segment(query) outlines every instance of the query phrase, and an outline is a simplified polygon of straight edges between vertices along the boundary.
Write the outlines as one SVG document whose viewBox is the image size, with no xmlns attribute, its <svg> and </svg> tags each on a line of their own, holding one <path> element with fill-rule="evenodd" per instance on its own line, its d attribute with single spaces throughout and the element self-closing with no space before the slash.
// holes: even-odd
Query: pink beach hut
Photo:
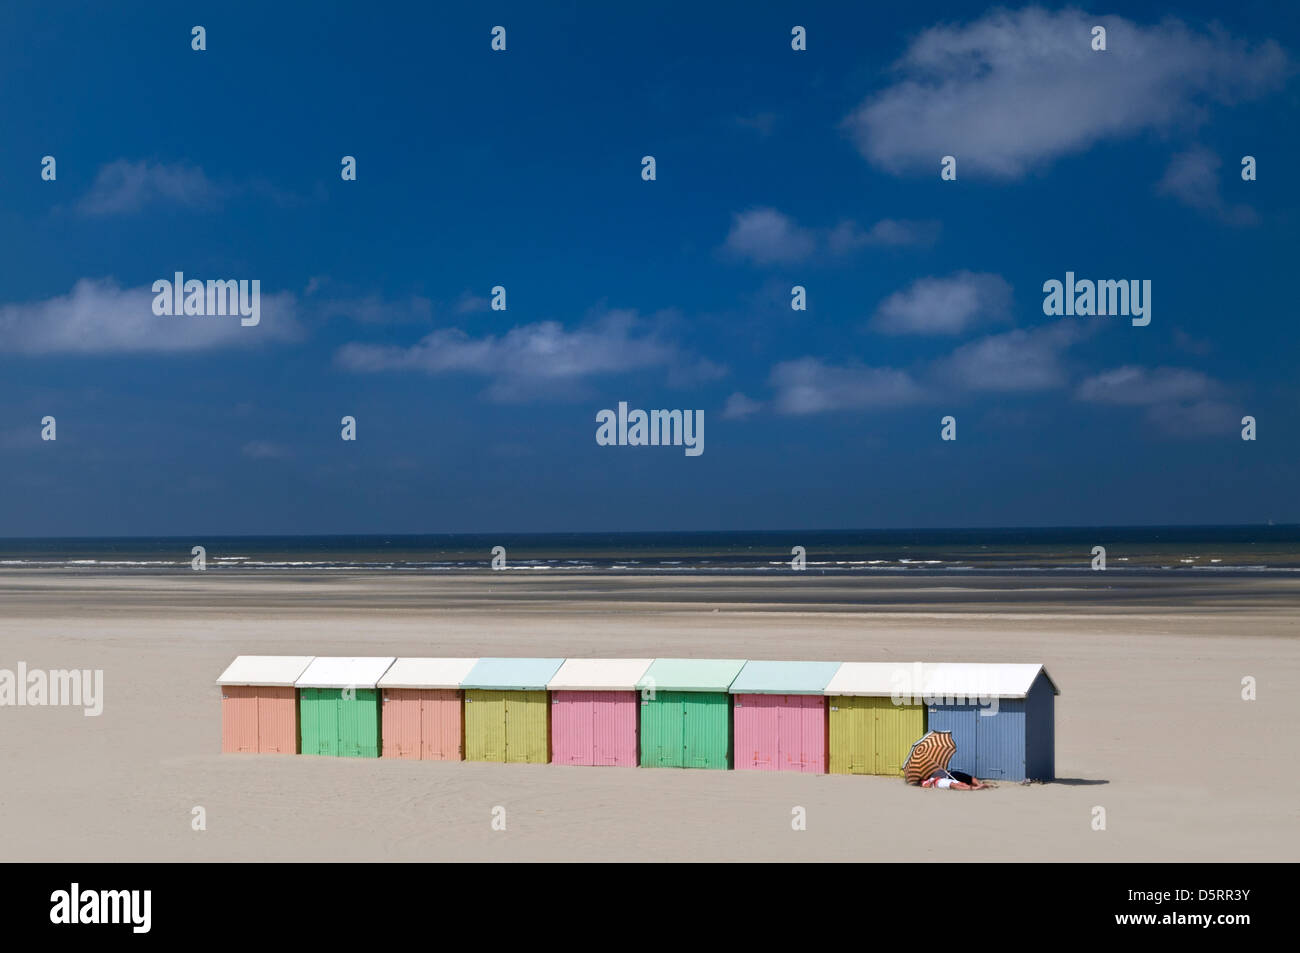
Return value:
<svg viewBox="0 0 1300 953">
<path fill-rule="evenodd" d="M 636 685 L 651 665 L 652 659 L 567 659 L 546 686 L 551 694 L 552 764 L 635 767 L 638 762 L 638 696 Z"/>
<path fill-rule="evenodd" d="M 296 681 L 315 658 L 292 656 L 238 656 L 216 680 L 222 691 L 222 753 L 298 753 L 300 745 Z"/>
<path fill-rule="evenodd" d="M 382 700 L 382 757 L 415 760 L 463 760 L 464 742 L 461 683 L 477 662 L 478 658 L 398 658 L 378 682 Z"/>
<path fill-rule="evenodd" d="M 839 662 L 793 661 L 751 661 L 747 663 L 729 687 L 733 698 L 734 764 L 735 770 L 761 770 L 826 774 L 828 757 L 825 689 L 840 667 Z"/>
</svg>

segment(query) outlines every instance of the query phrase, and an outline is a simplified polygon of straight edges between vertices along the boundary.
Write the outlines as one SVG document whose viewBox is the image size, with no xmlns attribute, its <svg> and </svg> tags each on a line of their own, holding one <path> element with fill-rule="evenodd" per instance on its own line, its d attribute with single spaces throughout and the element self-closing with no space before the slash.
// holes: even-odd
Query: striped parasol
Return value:
<svg viewBox="0 0 1300 953">
<path fill-rule="evenodd" d="M 914 743 L 903 766 L 905 781 L 910 784 L 919 784 L 937 771 L 946 770 L 949 762 L 956 750 L 951 731 L 928 731 L 921 739 Z"/>
</svg>

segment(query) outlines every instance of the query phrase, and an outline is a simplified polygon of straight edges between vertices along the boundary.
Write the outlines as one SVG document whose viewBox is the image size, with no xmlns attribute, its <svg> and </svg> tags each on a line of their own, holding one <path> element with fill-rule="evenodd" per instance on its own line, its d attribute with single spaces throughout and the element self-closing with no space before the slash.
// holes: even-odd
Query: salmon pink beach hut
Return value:
<svg viewBox="0 0 1300 953">
<path fill-rule="evenodd" d="M 303 754 L 376 758 L 380 752 L 380 708 L 377 683 L 394 661 L 394 657 L 316 657 L 298 679 L 301 732 L 301 750 Z"/>
<path fill-rule="evenodd" d="M 311 656 L 238 656 L 216 680 L 222 691 L 222 753 L 250 752 L 255 753 L 297 753 L 299 749 L 299 729 L 296 681 L 313 660 Z"/>
<path fill-rule="evenodd" d="M 550 709 L 546 687 L 565 660 L 558 658 L 482 658 L 476 663 L 462 682 L 464 692 L 465 760 L 510 763 L 547 763 L 550 759 Z"/>
<path fill-rule="evenodd" d="M 744 660 L 690 659 L 656 659 L 639 681 L 641 717 L 640 734 L 641 767 L 731 768 L 731 706 L 728 689 L 745 664 Z"/>
<path fill-rule="evenodd" d="M 651 665 L 652 659 L 567 659 L 550 680 L 552 761 L 557 764 L 600 766 L 636 766 L 638 759 L 638 695 L 635 686 Z"/>
<path fill-rule="evenodd" d="M 478 658 L 405 658 L 399 657 L 378 681 L 382 706 L 382 757 L 415 760 L 463 760 L 463 733 L 461 683 L 477 662 Z"/>
<path fill-rule="evenodd" d="M 747 662 L 729 688 L 733 701 L 734 765 L 737 770 L 756 770 L 827 773 L 827 706 L 824 690 L 841 665 L 837 662 L 797 661 L 751 661 Z"/>
</svg>

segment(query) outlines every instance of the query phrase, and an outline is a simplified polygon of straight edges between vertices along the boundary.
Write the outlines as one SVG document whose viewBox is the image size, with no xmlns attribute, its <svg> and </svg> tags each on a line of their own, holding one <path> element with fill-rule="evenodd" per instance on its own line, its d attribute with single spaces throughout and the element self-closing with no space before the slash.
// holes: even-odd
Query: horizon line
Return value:
<svg viewBox="0 0 1300 953">
<path fill-rule="evenodd" d="M 1300 528 L 1300 522 L 1268 522 L 1245 523 L 1154 523 L 1003 525 L 942 526 L 934 527 L 856 527 L 844 529 L 825 527 L 738 529 L 574 530 L 502 530 L 391 532 L 382 531 L 298 533 L 217 533 L 205 532 L 119 535 L 107 534 L 42 536 L 36 535 L 0 536 L 0 542 L 31 540 L 129 540 L 162 539 L 188 540 L 198 537 L 234 539 L 316 539 L 346 537 L 380 537 L 403 538 L 436 537 L 469 537 L 499 535 L 530 536 L 534 537 L 592 535 L 631 536 L 680 535 L 729 535 L 763 533 L 881 533 L 904 532 L 937 533 L 950 532 L 1061 531 L 1229 529 L 1273 529 Z"/>
</svg>

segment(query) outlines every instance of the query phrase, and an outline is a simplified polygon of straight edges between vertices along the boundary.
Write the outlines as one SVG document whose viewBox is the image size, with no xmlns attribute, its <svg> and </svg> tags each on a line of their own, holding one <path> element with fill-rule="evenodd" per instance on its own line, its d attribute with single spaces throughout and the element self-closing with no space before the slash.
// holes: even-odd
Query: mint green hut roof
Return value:
<svg viewBox="0 0 1300 953">
<path fill-rule="evenodd" d="M 655 659 L 637 683 L 637 689 L 652 689 L 659 691 L 727 692 L 730 685 L 745 665 L 745 660 L 725 659 Z"/>
</svg>

